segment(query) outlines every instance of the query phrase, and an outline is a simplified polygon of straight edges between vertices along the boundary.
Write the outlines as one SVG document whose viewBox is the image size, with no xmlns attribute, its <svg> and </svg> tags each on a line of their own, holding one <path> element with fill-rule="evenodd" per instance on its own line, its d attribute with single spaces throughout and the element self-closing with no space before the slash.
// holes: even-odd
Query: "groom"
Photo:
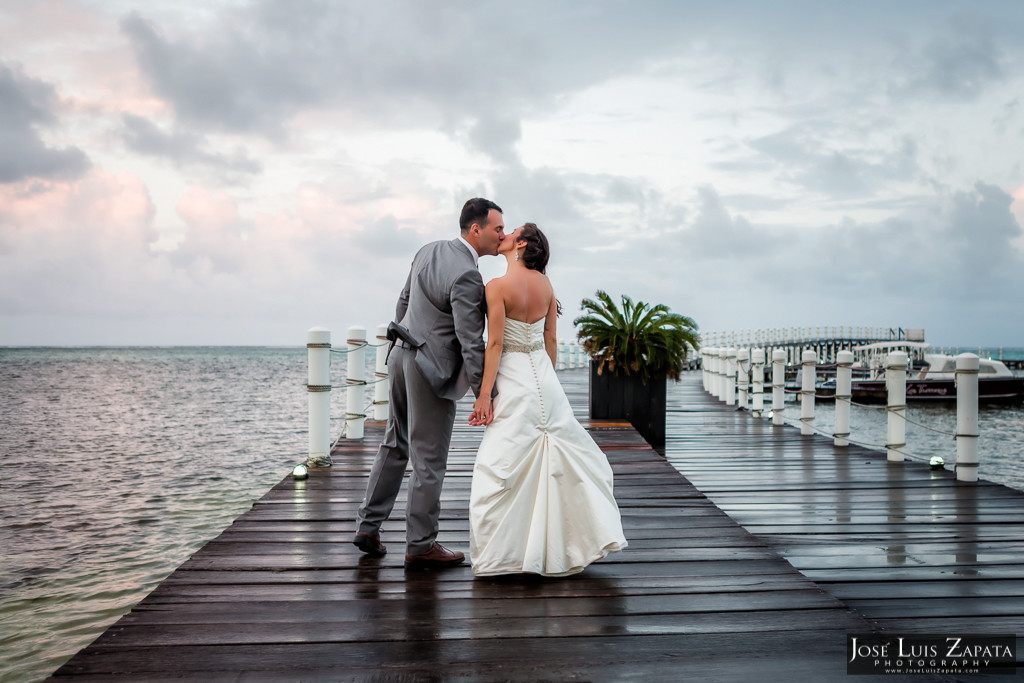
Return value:
<svg viewBox="0 0 1024 683">
<path fill-rule="evenodd" d="M 358 513 L 354 545 L 372 558 L 387 554 L 379 534 L 380 525 L 390 516 L 409 460 L 412 466 L 408 489 L 405 567 L 410 568 L 438 568 L 458 565 L 464 561 L 463 553 L 447 549 L 436 542 L 441 494 L 457 401 L 471 388 L 478 395 L 482 379 L 484 360 L 484 284 L 477 267 L 480 255 L 495 255 L 504 236 L 502 210 L 493 202 L 479 197 L 466 201 L 460 217 L 461 234 L 455 239 L 428 243 L 417 252 L 397 305 L 396 322 L 389 325 L 388 336 L 393 344 L 388 362 L 390 377 L 390 414 L 383 440 L 372 468 L 364 498 Z"/>
</svg>

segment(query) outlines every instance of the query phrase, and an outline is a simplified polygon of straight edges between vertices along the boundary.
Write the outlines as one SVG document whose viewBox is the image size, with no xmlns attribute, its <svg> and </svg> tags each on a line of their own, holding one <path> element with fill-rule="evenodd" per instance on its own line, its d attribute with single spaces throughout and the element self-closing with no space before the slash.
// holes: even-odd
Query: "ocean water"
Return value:
<svg viewBox="0 0 1024 683">
<path fill-rule="evenodd" d="M 1014 405 L 983 405 L 979 407 L 979 478 L 1024 490 L 1024 406 Z M 932 456 L 942 456 L 946 468 L 952 471 L 957 455 L 957 445 L 953 435 L 956 430 L 956 409 L 955 401 L 950 405 L 921 404 L 909 402 L 906 414 L 906 435 L 904 453 L 906 458 L 928 462 Z M 850 441 L 880 451 L 885 451 L 888 415 L 884 406 L 865 407 L 854 405 L 851 409 Z M 816 402 L 814 428 L 830 438 L 834 430 L 835 415 L 834 402 Z M 801 411 L 800 403 L 787 403 L 784 414 L 788 423 L 799 426 Z"/>
<path fill-rule="evenodd" d="M 1021 404 L 1009 405 L 983 405 L 979 406 L 979 478 L 1024 490 L 1024 408 Z M 907 410 L 905 458 L 926 461 L 937 455 L 943 458 L 946 468 L 952 470 L 956 459 L 957 445 L 953 435 L 956 430 L 956 402 L 929 404 L 910 401 Z M 888 415 L 884 406 L 862 406 L 854 404 L 851 408 L 850 441 L 885 452 Z M 999 360 L 1024 360 L 1024 347 L 991 348 L 961 347 L 940 350 L 953 355 L 963 352 Z M 834 430 L 834 402 L 816 402 L 814 426 L 816 430 L 830 436 Z M 787 402 L 784 414 L 789 423 L 799 426 L 800 404 Z M 770 388 L 766 387 L 766 403 L 770 404 Z"/>
<path fill-rule="evenodd" d="M 305 458 L 307 443 L 306 349 L 302 348 L 187 348 L 37 349 L 0 349 L 0 547 L 0 681 L 34 681 L 45 677 L 132 607 L 199 547 L 215 536 Z M 333 384 L 343 384 L 343 355 L 332 362 Z M 344 392 L 332 402 L 332 416 L 342 417 Z M 332 420 L 332 431 L 337 434 L 343 422 Z"/>
<path fill-rule="evenodd" d="M 40 681 L 103 632 L 208 540 L 212 539 L 306 457 L 307 439 L 306 349 L 302 348 L 184 348 L 0 349 L 0 681 Z M 1024 408 L 982 409 L 981 477 L 1024 489 Z M 919 455 L 956 453 L 952 438 L 909 425 L 907 451 Z M 854 440 L 884 444 L 884 411 L 854 411 Z M 910 418 L 950 432 L 955 428 L 955 409 L 938 407 L 923 412 L 911 407 Z M 340 433 L 346 393 L 339 390 L 332 399 L 332 435 Z M 332 385 L 344 385 L 345 355 L 332 356 Z M 830 406 L 819 404 L 817 427 L 830 432 Z M 786 414 L 797 418 L 799 408 L 789 407 Z"/>
</svg>

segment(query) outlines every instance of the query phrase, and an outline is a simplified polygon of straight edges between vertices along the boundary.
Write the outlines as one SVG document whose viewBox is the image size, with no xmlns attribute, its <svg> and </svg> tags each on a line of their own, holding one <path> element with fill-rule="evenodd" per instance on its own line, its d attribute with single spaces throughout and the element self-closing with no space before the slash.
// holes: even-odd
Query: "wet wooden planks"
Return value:
<svg viewBox="0 0 1024 683">
<path fill-rule="evenodd" d="M 886 454 L 856 446 L 836 448 L 826 436 L 802 436 L 794 426 L 773 427 L 769 421 L 725 405 L 704 393 L 698 373 L 691 373 L 670 389 L 667 458 L 696 486 L 731 517 L 774 548 L 812 580 L 868 618 L 893 632 L 987 632 L 1024 634 L 1024 493 L 988 482 L 958 483 L 952 471 L 933 471 L 921 462 L 888 463 Z"/>
<path fill-rule="evenodd" d="M 354 516 L 383 426 L 369 424 L 365 440 L 340 444 L 332 468 L 314 471 L 305 483 L 286 478 L 224 532 L 201 549 L 128 614 L 55 673 L 57 678 L 173 680 L 650 680 L 845 680 L 845 633 L 869 631 L 870 625 L 822 590 L 714 506 L 624 423 L 596 422 L 588 426 L 612 464 L 629 548 L 568 579 L 513 577 L 474 579 L 468 566 L 439 572 L 406 572 L 402 567 L 404 494 L 382 535 L 390 553 L 381 560 L 365 559 L 350 543 Z M 464 425 L 469 404 L 461 403 L 443 499 L 441 542 L 468 550 L 467 505 L 472 464 L 481 431 Z M 561 374 L 578 415 L 586 415 L 587 376 L 583 370 Z"/>
</svg>

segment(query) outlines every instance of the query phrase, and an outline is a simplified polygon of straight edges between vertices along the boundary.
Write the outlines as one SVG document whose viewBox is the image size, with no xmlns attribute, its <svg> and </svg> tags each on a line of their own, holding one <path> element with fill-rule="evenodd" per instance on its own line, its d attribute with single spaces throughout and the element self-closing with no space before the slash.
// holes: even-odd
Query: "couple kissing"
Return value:
<svg viewBox="0 0 1024 683">
<path fill-rule="evenodd" d="M 488 199 L 467 200 L 460 215 L 460 235 L 423 246 L 415 256 L 387 335 L 392 344 L 388 359 L 390 414 L 358 514 L 354 545 L 372 558 L 387 554 L 379 529 L 391 514 L 407 468 L 411 464 L 406 512 L 406 569 L 438 569 L 462 565 L 465 555 L 438 544 L 440 498 L 458 400 L 472 388 L 475 398 L 469 424 L 486 427 L 475 462 L 470 495 L 470 563 L 475 576 L 524 573 L 551 576 L 571 575 L 626 545 L 607 459 L 575 417 L 556 375 L 556 319 L 561 310 L 545 271 L 549 256 L 548 239 L 534 223 L 527 223 L 506 234 L 501 207 Z M 478 269 L 479 257 L 497 255 L 507 259 L 507 273 L 484 284 Z"/>
</svg>

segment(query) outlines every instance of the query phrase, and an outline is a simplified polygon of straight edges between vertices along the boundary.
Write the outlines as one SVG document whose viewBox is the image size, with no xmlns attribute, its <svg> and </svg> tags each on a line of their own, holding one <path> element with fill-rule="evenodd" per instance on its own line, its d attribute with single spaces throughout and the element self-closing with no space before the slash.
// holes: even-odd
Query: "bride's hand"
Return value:
<svg viewBox="0 0 1024 683">
<path fill-rule="evenodd" d="M 475 426 L 486 425 L 490 424 L 493 419 L 493 406 L 491 398 L 488 394 L 487 396 L 479 396 L 474 403 L 473 407 L 473 411 L 469 419 L 469 424 Z"/>
</svg>

